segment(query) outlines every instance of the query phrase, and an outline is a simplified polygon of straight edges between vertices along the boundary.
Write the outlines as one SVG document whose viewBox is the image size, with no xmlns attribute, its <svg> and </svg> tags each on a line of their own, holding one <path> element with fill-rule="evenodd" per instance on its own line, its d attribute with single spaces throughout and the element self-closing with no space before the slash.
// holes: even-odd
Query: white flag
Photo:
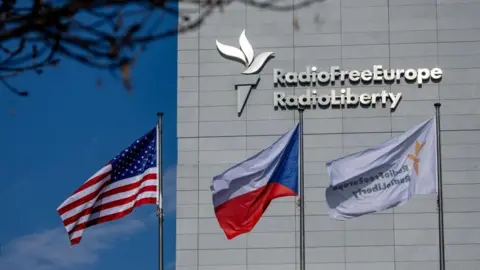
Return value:
<svg viewBox="0 0 480 270">
<path fill-rule="evenodd" d="M 431 118 L 400 135 L 372 148 L 331 161 L 327 163 L 328 173 L 331 181 L 330 186 L 326 191 L 326 197 L 329 208 L 329 214 L 331 218 L 342 220 L 361 216 L 367 214 L 386 210 L 393 207 L 404 204 L 415 194 L 430 194 L 436 192 L 437 175 L 436 170 L 437 163 L 436 138 L 436 126 L 435 119 Z"/>
</svg>

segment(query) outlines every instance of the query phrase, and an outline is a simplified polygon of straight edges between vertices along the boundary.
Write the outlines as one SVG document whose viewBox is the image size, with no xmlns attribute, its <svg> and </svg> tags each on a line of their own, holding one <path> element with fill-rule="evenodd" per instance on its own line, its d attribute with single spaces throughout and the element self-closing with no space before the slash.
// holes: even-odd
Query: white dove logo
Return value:
<svg viewBox="0 0 480 270">
<path fill-rule="evenodd" d="M 256 57 L 254 57 L 254 51 L 245 34 L 245 30 L 244 29 L 239 38 L 240 49 L 235 47 L 223 44 L 216 40 L 216 45 L 218 50 L 223 57 L 238 61 L 245 65 L 246 69 L 241 74 L 255 74 L 260 71 L 269 59 L 275 53 L 271 52 L 264 52 L 260 54 Z"/>
</svg>

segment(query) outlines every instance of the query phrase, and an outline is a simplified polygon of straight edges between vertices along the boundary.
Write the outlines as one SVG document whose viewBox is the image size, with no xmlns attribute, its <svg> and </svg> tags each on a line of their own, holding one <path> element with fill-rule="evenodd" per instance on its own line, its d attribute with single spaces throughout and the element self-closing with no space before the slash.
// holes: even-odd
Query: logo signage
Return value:
<svg viewBox="0 0 480 270">
<path fill-rule="evenodd" d="M 418 157 L 419 153 L 423 147 L 426 143 L 426 141 L 422 143 L 420 143 L 417 141 L 416 141 L 414 153 L 412 156 L 412 154 L 408 154 L 408 158 L 412 160 L 413 162 L 413 167 L 415 171 L 417 176 L 418 176 L 419 168 L 419 164 L 420 160 Z"/>
<path fill-rule="evenodd" d="M 232 60 L 237 61 L 245 65 L 246 69 L 241 73 L 247 75 L 254 74 L 258 74 L 269 60 L 274 56 L 274 52 L 264 52 L 255 57 L 253 48 L 249 42 L 245 34 L 245 29 L 241 34 L 239 39 L 240 49 L 227 45 L 222 44 L 217 39 L 216 45 L 219 52 L 223 57 Z M 237 110 L 238 116 L 240 116 L 246 104 L 249 95 L 252 89 L 257 86 L 260 78 L 257 76 L 252 83 L 238 84 L 235 87 L 237 91 Z"/>
<path fill-rule="evenodd" d="M 343 86 L 347 82 L 353 86 L 360 83 L 367 84 L 392 84 L 404 81 L 410 84 L 416 84 L 420 87 L 429 81 L 436 82 L 440 81 L 444 72 L 439 68 L 429 69 L 425 68 L 413 69 L 385 69 L 380 65 L 374 65 L 373 69 L 357 70 L 342 70 L 337 66 L 332 66 L 329 71 L 318 70 L 315 66 L 307 67 L 305 71 L 299 72 L 286 72 L 282 69 L 274 68 L 273 73 L 273 84 L 275 88 L 284 87 L 306 87 L 305 95 L 289 95 L 281 91 L 275 91 L 273 95 L 273 104 L 274 108 L 288 109 L 309 108 L 336 106 L 375 106 L 378 102 L 383 106 L 389 106 L 392 110 L 396 108 L 402 97 L 402 93 L 392 93 L 385 90 L 375 93 L 357 93 L 349 87 L 338 89 L 331 89 L 328 94 L 320 94 L 319 90 L 329 85 L 334 85 L 338 82 Z M 242 63 L 246 67 L 242 74 L 248 75 L 260 73 L 265 64 L 274 56 L 274 52 L 264 52 L 255 57 L 253 49 L 246 36 L 244 29 L 239 38 L 240 49 L 216 41 L 217 49 L 224 58 Z M 237 92 L 237 112 L 240 117 L 251 90 L 257 86 L 260 79 L 258 75 L 253 82 L 235 85 Z"/>
</svg>

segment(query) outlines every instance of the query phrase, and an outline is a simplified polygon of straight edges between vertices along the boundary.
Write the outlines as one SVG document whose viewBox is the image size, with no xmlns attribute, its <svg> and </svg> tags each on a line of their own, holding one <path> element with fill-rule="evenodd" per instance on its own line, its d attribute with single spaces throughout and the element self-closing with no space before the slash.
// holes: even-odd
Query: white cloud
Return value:
<svg viewBox="0 0 480 270">
<path fill-rule="evenodd" d="M 121 221 L 104 224 L 93 227 L 86 230 L 81 243 L 75 246 L 70 246 L 67 235 L 64 228 L 59 228 L 47 230 L 42 232 L 25 235 L 14 239 L 2 247 L 0 255 L 0 269 L 25 270 L 46 270 L 73 269 L 83 266 L 91 265 L 97 262 L 99 258 L 99 251 L 111 248 L 115 242 L 122 238 L 126 238 L 137 232 L 145 227 L 144 222 L 134 219 L 124 219 Z"/>
</svg>

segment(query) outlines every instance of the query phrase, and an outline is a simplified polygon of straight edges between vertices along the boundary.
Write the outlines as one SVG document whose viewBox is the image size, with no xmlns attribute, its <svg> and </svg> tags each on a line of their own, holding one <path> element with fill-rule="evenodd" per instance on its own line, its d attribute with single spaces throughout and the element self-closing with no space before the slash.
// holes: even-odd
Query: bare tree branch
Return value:
<svg viewBox="0 0 480 270">
<path fill-rule="evenodd" d="M 263 9 L 280 12 L 306 7 L 317 0 L 295 0 L 298 4 L 285 4 L 280 0 L 114 0 L 68 0 L 64 1 L 42 0 L 19 1 L 15 0 L 3 0 L 0 6 L 0 82 L 9 90 L 21 96 L 26 96 L 29 92 L 19 91 L 6 80 L 32 70 L 40 75 L 44 69 L 58 65 L 61 58 L 69 58 L 93 68 L 120 71 L 126 88 L 131 90 L 130 69 L 139 53 L 145 50 L 146 46 L 154 41 L 190 31 L 198 28 L 210 14 L 217 10 L 221 11 L 227 6 L 237 2 Z M 179 24 L 165 25 L 165 16 L 176 18 Z M 179 3 L 183 8 L 178 8 Z"/>
</svg>

